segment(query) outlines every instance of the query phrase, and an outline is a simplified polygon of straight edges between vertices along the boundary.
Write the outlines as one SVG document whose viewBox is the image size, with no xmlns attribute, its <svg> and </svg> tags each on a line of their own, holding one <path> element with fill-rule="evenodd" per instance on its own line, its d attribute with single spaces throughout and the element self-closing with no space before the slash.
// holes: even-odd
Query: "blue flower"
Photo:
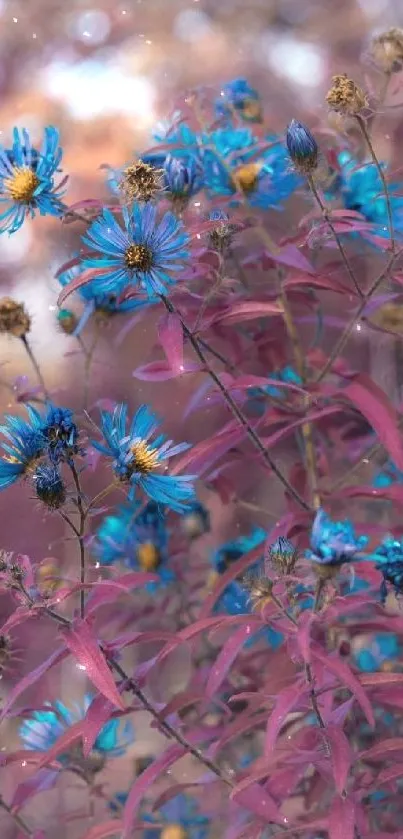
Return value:
<svg viewBox="0 0 403 839">
<path fill-rule="evenodd" d="M 205 177 L 205 187 L 212 195 L 233 196 L 237 191 L 243 193 L 252 206 L 264 209 L 279 207 L 282 201 L 289 197 L 301 183 L 301 179 L 290 167 L 288 154 L 282 141 L 274 136 L 267 136 L 268 148 L 256 157 L 258 149 L 256 139 L 249 129 L 235 128 L 220 129 L 202 137 L 202 155 Z M 231 204 L 237 205 L 237 200 L 233 200 Z"/>
<path fill-rule="evenodd" d="M 150 823 L 150 827 L 143 830 L 143 839 L 176 839 L 207 839 L 209 828 L 209 821 L 208 817 L 200 813 L 197 802 L 189 796 L 180 793 L 162 806 L 159 811 L 150 813 L 146 812 L 141 814 L 142 821 Z M 152 828 L 153 823 L 163 824 L 165 828 Z M 183 828 L 171 833 L 169 828 Z"/>
<path fill-rule="evenodd" d="M 301 378 L 293 368 L 289 365 L 280 370 L 271 372 L 268 378 L 283 382 L 301 386 L 303 383 Z M 261 397 L 264 393 L 277 399 L 286 399 L 286 388 L 278 388 L 272 385 L 268 385 L 261 387 L 252 387 L 248 388 L 248 392 L 251 397 L 256 398 Z"/>
<path fill-rule="evenodd" d="M 31 717 L 25 720 L 22 724 L 19 731 L 20 737 L 26 749 L 45 752 L 54 745 L 59 738 L 66 730 L 77 722 L 84 719 L 93 697 L 87 694 L 82 704 L 75 704 L 72 710 L 59 701 L 45 703 L 49 710 L 34 711 Z M 122 725 L 119 719 L 112 719 L 106 723 L 97 737 L 93 747 L 98 752 L 107 757 L 116 757 L 122 755 L 133 741 L 134 737 L 133 727 L 128 720 Z M 60 758 L 66 760 L 67 754 Z"/>
<path fill-rule="evenodd" d="M 216 100 L 215 109 L 217 116 L 231 119 L 234 115 L 234 111 L 238 114 L 247 122 L 262 122 L 262 105 L 258 92 L 250 86 L 246 79 L 238 78 L 227 83 L 222 87 L 221 96 Z"/>
<path fill-rule="evenodd" d="M 181 222 L 171 212 L 165 213 L 158 222 L 156 209 L 151 203 L 143 205 L 135 204 L 130 214 L 126 208 L 122 208 L 124 228 L 122 228 L 109 210 L 104 209 L 102 216 L 93 222 L 83 240 L 91 249 L 98 253 L 84 259 L 82 264 L 83 268 L 102 269 L 102 277 L 92 281 L 101 294 L 120 294 L 125 288 L 134 284 L 141 291 L 145 291 L 151 299 L 157 294 L 165 293 L 167 286 L 173 285 L 175 281 L 171 275 L 181 271 L 188 256 L 188 237 Z"/>
<path fill-rule="evenodd" d="M 389 237 L 387 206 L 382 181 L 376 168 L 372 162 L 358 163 L 348 150 L 344 150 L 337 156 L 340 169 L 327 193 L 330 198 L 340 196 L 346 208 L 361 213 L 368 222 L 373 223 L 376 235 L 385 238 Z M 403 196 L 398 194 L 401 190 L 401 185 L 397 183 L 388 183 L 388 189 L 395 231 L 401 233 L 403 226 Z M 387 165 L 381 164 L 385 171 Z"/>
<path fill-rule="evenodd" d="M 5 424 L 0 426 L 0 432 L 8 441 L 0 444 L 4 454 L 0 461 L 0 490 L 6 488 L 14 483 L 20 478 L 26 475 L 36 461 L 44 451 L 46 443 L 43 433 L 43 419 L 37 410 L 31 406 L 27 406 L 28 422 L 16 416 L 5 415 Z"/>
<path fill-rule="evenodd" d="M 164 176 L 165 186 L 168 192 L 173 199 L 177 199 L 188 200 L 198 192 L 203 186 L 203 172 L 199 161 L 191 156 L 187 159 L 173 156 L 169 154 L 166 158 L 164 164 Z"/>
<path fill-rule="evenodd" d="M 212 558 L 212 564 L 216 571 L 220 574 L 224 573 L 227 568 L 231 566 L 233 562 L 237 561 L 245 554 L 257 547 L 266 537 L 266 531 L 256 526 L 248 536 L 241 536 L 234 540 L 228 542 L 221 546 L 215 553 Z"/>
<path fill-rule="evenodd" d="M 194 490 L 193 483 L 196 476 L 174 476 L 155 474 L 155 470 L 165 465 L 165 461 L 189 448 L 189 444 L 182 443 L 172 447 L 172 441 L 160 434 L 151 442 L 160 422 L 145 404 L 137 410 L 128 432 L 127 427 L 127 405 L 121 404 L 115 407 L 113 413 L 105 411 L 101 412 L 101 429 L 106 444 L 94 442 L 93 446 L 107 456 L 113 458 L 113 468 L 116 475 L 121 482 L 130 484 L 129 499 L 134 497 L 135 490 L 138 486 L 152 499 L 158 503 L 166 505 L 181 513 L 194 499 Z"/>
<path fill-rule="evenodd" d="M 15 127 L 13 133 L 13 146 L 9 150 L 0 145 L 0 203 L 8 205 L 6 210 L 0 216 L 0 232 L 14 233 L 20 228 L 27 216 L 34 218 L 36 214 L 60 217 L 65 209 L 61 199 L 63 192 L 54 182 L 54 177 L 59 168 L 62 156 L 62 150 L 59 145 L 59 135 L 57 129 L 52 126 L 45 128 L 41 150 L 37 150 L 32 147 L 28 132 L 24 128 L 21 133 Z"/>
<path fill-rule="evenodd" d="M 66 489 L 58 468 L 54 463 L 39 463 L 33 475 L 33 481 L 38 499 L 51 509 L 59 509 L 64 503 L 66 499 Z"/>
<path fill-rule="evenodd" d="M 98 312 L 108 315 L 131 313 L 136 312 L 155 304 L 159 302 L 159 298 L 155 296 L 142 297 L 138 294 L 125 298 L 125 288 L 120 295 L 113 293 L 100 293 L 99 284 L 95 281 L 91 281 L 79 288 L 76 292 L 81 299 L 85 306 L 84 311 L 74 331 L 74 335 L 79 335 L 91 316 L 93 312 Z M 63 272 L 58 276 L 58 280 L 63 288 L 67 286 L 77 278 L 80 274 L 82 269 L 77 265 Z"/>
<path fill-rule="evenodd" d="M 0 460 L 0 489 L 6 488 L 25 475 L 30 471 L 37 460 L 43 455 L 47 455 L 54 465 L 62 461 L 70 462 L 73 455 L 78 453 L 78 429 L 73 420 L 73 414 L 70 409 L 59 408 L 49 402 L 46 406 L 44 415 L 31 405 L 27 405 L 28 422 L 16 416 L 6 415 L 5 419 L 6 423 L 0 426 L 0 431 L 8 442 L 2 442 L 1 446 L 5 454 Z"/>
<path fill-rule="evenodd" d="M 168 548 L 168 531 L 164 511 L 153 501 L 149 501 L 143 511 L 139 512 L 141 505 L 137 503 L 129 505 L 120 506 L 114 515 L 106 516 L 99 527 L 93 547 L 93 552 L 101 564 L 108 566 L 120 562 L 131 569 L 136 570 L 150 571 L 157 574 L 160 579 L 160 585 L 167 585 L 175 579 L 175 575 L 168 566 L 169 557 Z M 146 585 L 147 591 L 154 591 L 156 587 L 155 582 Z"/>
<path fill-rule="evenodd" d="M 297 170 L 303 174 L 309 174 L 317 167 L 318 159 L 318 146 L 315 139 L 307 127 L 297 120 L 293 119 L 288 126 L 286 134 L 286 142 L 288 151 L 291 159 Z"/>
<path fill-rule="evenodd" d="M 383 602 L 386 599 L 387 593 L 387 583 L 391 584 L 396 595 L 403 594 L 403 541 L 388 535 L 376 550 L 372 557 L 376 562 L 376 568 L 382 573 L 383 579 L 381 586 L 381 598 Z"/>
<path fill-rule="evenodd" d="M 403 483 L 403 472 L 399 470 L 391 460 L 388 460 L 381 471 L 373 478 L 372 485 L 377 488 L 384 488 L 392 485 L 395 483 Z"/>
<path fill-rule="evenodd" d="M 393 633 L 383 633 L 374 635 L 368 643 L 368 646 L 358 650 L 354 656 L 357 666 L 361 671 L 368 672 L 375 672 L 380 670 L 385 663 L 397 658 L 400 654 L 400 647 L 397 635 Z"/>
<path fill-rule="evenodd" d="M 352 523 L 347 519 L 343 521 L 332 521 L 323 509 L 318 509 L 311 532 L 311 550 L 305 552 L 306 557 L 316 564 L 337 566 L 357 558 L 357 554 L 364 549 L 369 539 L 365 536 L 356 536 Z"/>
</svg>

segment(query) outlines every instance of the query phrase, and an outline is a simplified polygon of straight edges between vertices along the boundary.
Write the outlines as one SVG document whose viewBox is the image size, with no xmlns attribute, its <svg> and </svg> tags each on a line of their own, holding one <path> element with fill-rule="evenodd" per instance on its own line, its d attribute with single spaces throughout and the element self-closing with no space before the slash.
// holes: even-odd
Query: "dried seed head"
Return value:
<svg viewBox="0 0 403 839">
<path fill-rule="evenodd" d="M 368 106 L 368 100 L 366 95 L 362 89 L 344 73 L 333 77 L 333 84 L 326 97 L 326 100 L 330 108 L 335 111 L 348 116 L 353 116 L 359 114 L 364 108 Z"/>
<path fill-rule="evenodd" d="M 23 337 L 29 332 L 31 325 L 31 320 L 25 309 L 24 305 L 13 300 L 12 298 L 6 297 L 0 299 L 0 333 L 7 333 L 19 338 Z"/>
<path fill-rule="evenodd" d="M 243 579 L 243 584 L 249 593 L 249 598 L 253 609 L 258 611 L 270 602 L 273 586 L 273 582 L 262 573 L 258 574 L 248 573 Z"/>
<path fill-rule="evenodd" d="M 141 160 L 137 160 L 123 171 L 119 187 L 126 200 L 130 203 L 136 200 L 145 202 L 153 200 L 162 188 L 162 171 L 155 168 L 151 165 Z"/>
<path fill-rule="evenodd" d="M 283 575 L 288 575 L 294 570 L 298 557 L 298 552 L 290 540 L 284 537 L 279 537 L 269 548 L 267 558 L 270 565 L 274 567 L 277 572 Z"/>
<path fill-rule="evenodd" d="M 58 312 L 57 317 L 58 323 L 61 329 L 65 334 L 70 335 L 73 333 L 77 325 L 77 319 L 74 313 L 70 310 L 61 308 Z"/>
<path fill-rule="evenodd" d="M 403 29 L 397 28 L 391 28 L 373 39 L 370 48 L 370 55 L 377 67 L 387 73 L 399 72 L 403 63 Z"/>
</svg>

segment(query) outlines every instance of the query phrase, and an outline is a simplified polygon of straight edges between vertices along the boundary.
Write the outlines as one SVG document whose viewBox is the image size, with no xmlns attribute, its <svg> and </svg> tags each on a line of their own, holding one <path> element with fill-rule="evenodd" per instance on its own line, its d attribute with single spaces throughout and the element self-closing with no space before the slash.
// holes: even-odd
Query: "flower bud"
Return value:
<svg viewBox="0 0 403 839">
<path fill-rule="evenodd" d="M 33 476 L 33 480 L 37 496 L 46 506 L 53 510 L 58 509 L 63 505 L 66 499 L 66 490 L 61 476 L 56 466 L 52 464 L 39 464 Z"/>
<path fill-rule="evenodd" d="M 312 172 L 316 169 L 318 161 L 318 147 L 315 139 L 307 127 L 297 120 L 293 119 L 288 126 L 286 134 L 286 142 L 288 151 L 291 159 L 297 171 L 303 174 L 308 174 Z"/>
<path fill-rule="evenodd" d="M 31 320 L 25 309 L 24 305 L 8 297 L 0 298 L 0 333 L 7 333 L 19 338 L 23 337 L 29 332 L 31 325 Z"/>
<path fill-rule="evenodd" d="M 73 333 L 77 325 L 77 319 L 75 315 L 71 310 L 65 309 L 60 309 L 57 314 L 58 323 L 61 329 L 65 334 L 70 335 Z"/>
<path fill-rule="evenodd" d="M 368 100 L 366 95 L 362 89 L 344 73 L 333 77 L 333 84 L 326 97 L 326 101 L 331 109 L 346 116 L 354 116 L 360 113 L 364 108 L 368 106 Z"/>
</svg>

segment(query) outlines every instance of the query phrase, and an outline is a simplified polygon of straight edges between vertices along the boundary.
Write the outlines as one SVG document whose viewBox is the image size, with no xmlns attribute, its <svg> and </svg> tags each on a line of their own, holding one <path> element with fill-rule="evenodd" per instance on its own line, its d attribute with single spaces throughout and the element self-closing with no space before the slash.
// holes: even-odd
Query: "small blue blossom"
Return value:
<svg viewBox="0 0 403 839">
<path fill-rule="evenodd" d="M 233 118 L 234 112 L 242 117 L 246 122 L 262 122 L 262 104 L 258 92 L 250 86 L 246 79 L 240 78 L 231 81 L 225 84 L 222 89 L 220 97 L 216 100 L 215 107 L 216 114 L 220 117 Z"/>
<path fill-rule="evenodd" d="M 265 538 L 267 532 L 263 529 L 256 526 L 248 536 L 241 536 L 234 540 L 228 542 L 221 546 L 215 553 L 212 558 L 212 564 L 216 571 L 221 574 L 236 561 L 240 559 L 245 554 L 257 547 Z"/>
<path fill-rule="evenodd" d="M 298 373 L 289 365 L 280 370 L 271 372 L 268 378 L 283 382 L 293 384 L 300 386 L 303 384 L 302 380 Z M 278 388 L 272 385 L 248 388 L 249 395 L 253 398 L 258 398 L 265 394 L 273 397 L 277 399 L 285 399 L 287 392 L 285 388 Z"/>
<path fill-rule="evenodd" d="M 164 163 L 164 175 L 165 187 L 169 194 L 174 199 L 179 199 L 188 200 L 198 192 L 203 187 L 203 171 L 199 162 L 192 156 L 188 160 L 168 154 Z"/>
<path fill-rule="evenodd" d="M 384 664 L 400 656 L 400 647 L 397 635 L 393 633 L 379 633 L 372 637 L 371 641 L 368 642 L 368 646 L 360 649 L 356 652 L 354 656 L 357 667 L 364 672 L 375 672 L 380 670 Z"/>
<path fill-rule="evenodd" d="M 318 161 L 318 146 L 315 139 L 307 127 L 297 120 L 293 119 L 288 126 L 286 134 L 286 142 L 288 151 L 291 159 L 296 169 L 302 174 L 309 174 L 316 169 Z"/>
<path fill-rule="evenodd" d="M 368 542 L 368 536 L 356 536 L 352 523 L 347 519 L 343 521 L 332 521 L 323 509 L 318 509 L 311 532 L 311 550 L 306 551 L 306 558 L 319 565 L 328 565 L 337 566 L 357 558 L 357 554 L 365 548 Z"/>
<path fill-rule="evenodd" d="M 7 231 L 11 234 L 19 230 L 27 217 L 34 218 L 36 214 L 60 217 L 63 213 L 65 208 L 61 200 L 63 192 L 60 187 L 55 185 L 54 176 L 60 169 L 62 150 L 59 145 L 59 135 L 56 128 L 50 126 L 45 128 L 43 142 L 40 150 L 33 149 L 28 131 L 23 129 L 21 133 L 15 127 L 13 133 L 13 144 L 11 150 L 0 145 L 0 203 L 7 205 L 7 209 L 0 215 L 0 232 Z"/>
<path fill-rule="evenodd" d="M 99 527 L 93 547 L 94 554 L 102 565 L 109 566 L 120 562 L 130 569 L 148 571 L 157 574 L 159 578 L 159 585 L 167 585 L 175 579 L 175 575 L 168 566 L 169 559 L 168 544 L 169 533 L 164 512 L 154 501 L 149 501 L 143 511 L 139 512 L 141 504 L 121 505 L 114 515 L 106 516 Z M 147 591 L 155 591 L 156 583 L 151 583 L 146 586 Z"/>
<path fill-rule="evenodd" d="M 54 463 L 39 463 L 35 470 L 32 478 L 38 499 L 51 509 L 59 509 L 64 503 L 66 499 L 66 489 L 58 468 Z"/>
<path fill-rule="evenodd" d="M 134 204 L 130 215 L 126 207 L 122 207 L 123 229 L 109 210 L 104 209 L 102 216 L 93 222 L 82 241 L 96 253 L 82 261 L 82 268 L 102 269 L 102 277 L 92 281 L 102 295 L 114 294 L 118 295 L 129 286 L 135 286 L 152 298 L 157 294 L 166 293 L 166 288 L 176 283 L 172 275 L 182 270 L 188 257 L 188 236 L 181 222 L 169 211 L 158 220 L 156 207 L 150 203 L 142 205 Z"/>
<path fill-rule="evenodd" d="M 391 460 L 388 460 L 381 471 L 373 478 L 372 485 L 376 488 L 385 488 L 397 483 L 403 483 L 403 472 L 399 470 Z"/>
<path fill-rule="evenodd" d="M 27 474 L 35 462 L 43 453 L 46 445 L 43 433 L 43 420 L 37 409 L 31 406 L 27 406 L 28 422 L 17 416 L 5 415 L 5 424 L 0 426 L 0 432 L 7 441 L 0 444 L 4 454 L 0 461 L 0 490 L 8 487 Z"/>
<path fill-rule="evenodd" d="M 93 697 L 87 694 L 82 704 L 75 704 L 73 708 L 69 708 L 59 701 L 45 703 L 49 710 L 34 711 L 31 717 L 24 720 L 19 731 L 20 737 L 26 749 L 44 752 L 51 748 L 65 731 L 74 724 L 84 719 Z M 94 750 L 108 757 L 117 757 L 123 755 L 129 745 L 133 742 L 134 736 L 132 724 L 128 721 L 122 723 L 117 719 L 112 719 L 106 723 L 99 734 L 93 746 Z M 60 758 L 66 760 L 67 755 Z"/>
<path fill-rule="evenodd" d="M 73 417 L 73 413 L 70 409 L 58 407 L 49 402 L 43 421 L 42 432 L 45 438 L 47 452 L 51 460 L 56 463 L 63 461 L 71 462 L 72 456 L 78 453 L 78 438 L 79 434 L 78 429 Z"/>
<path fill-rule="evenodd" d="M 387 583 L 391 584 L 396 595 L 403 594 L 403 541 L 392 536 L 387 536 L 376 550 L 372 557 L 376 562 L 376 568 L 382 573 L 383 579 L 381 586 L 381 600 L 385 601 L 387 594 Z"/>
<path fill-rule="evenodd" d="M 384 238 L 389 238 L 389 230 L 386 198 L 384 193 L 382 181 L 376 168 L 372 162 L 359 163 L 348 150 L 344 150 L 337 156 L 340 169 L 328 191 L 328 197 L 332 198 L 340 196 L 346 209 L 354 210 L 363 215 L 366 220 L 374 225 L 374 234 Z M 403 196 L 399 194 L 402 186 L 397 182 L 388 184 L 388 189 L 395 231 L 399 233 L 403 231 Z M 382 167 L 386 171 L 386 164 L 381 163 Z"/>
<path fill-rule="evenodd" d="M 113 293 L 103 294 L 99 292 L 98 282 L 89 282 L 77 290 L 77 294 L 80 298 L 85 306 L 83 313 L 74 331 L 74 335 L 79 335 L 91 316 L 93 312 L 100 312 L 109 315 L 130 313 L 134 313 L 155 304 L 159 302 L 159 298 L 155 296 L 142 297 L 137 294 L 125 299 L 125 290 L 119 295 Z M 61 273 L 58 277 L 58 281 L 63 288 L 67 286 L 77 278 L 83 270 L 77 265 Z"/>
<path fill-rule="evenodd" d="M 94 447 L 113 460 L 113 469 L 119 481 L 130 484 L 129 499 L 133 498 L 137 487 L 157 503 L 164 504 L 179 512 L 183 512 L 194 499 L 194 475 L 175 476 L 155 474 L 155 470 L 164 466 L 168 459 L 187 450 L 191 446 L 186 443 L 175 445 L 163 435 L 159 435 L 150 442 L 161 422 L 145 404 L 139 407 L 127 431 L 127 405 L 121 404 L 116 406 L 112 413 L 105 411 L 101 412 L 101 429 L 105 443 L 93 442 Z"/>
</svg>

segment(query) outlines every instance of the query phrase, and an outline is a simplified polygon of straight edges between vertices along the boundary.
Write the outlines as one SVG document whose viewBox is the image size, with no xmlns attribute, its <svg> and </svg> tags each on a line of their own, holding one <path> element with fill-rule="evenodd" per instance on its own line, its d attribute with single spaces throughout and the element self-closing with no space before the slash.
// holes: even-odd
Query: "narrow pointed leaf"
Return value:
<svg viewBox="0 0 403 839">
<path fill-rule="evenodd" d="M 316 644 L 311 647 L 313 656 L 327 669 L 332 673 L 344 684 L 349 688 L 361 706 L 370 725 L 375 725 L 375 721 L 371 704 L 359 681 L 348 666 L 339 657 L 335 657 L 328 655 Z"/>
<path fill-rule="evenodd" d="M 288 715 L 299 701 L 303 692 L 300 685 L 293 685 L 280 692 L 276 700 L 274 708 L 268 720 L 265 739 L 265 754 L 269 755 L 274 748 L 278 735 Z"/>
<path fill-rule="evenodd" d="M 333 724 L 326 727 L 326 735 L 331 747 L 331 758 L 333 769 L 336 791 L 340 794 L 345 790 L 348 776 L 353 758 L 353 754 L 349 743 L 342 729 Z"/>
<path fill-rule="evenodd" d="M 206 697 L 212 698 L 224 680 L 234 661 L 238 653 L 242 648 L 246 640 L 251 637 L 252 631 L 250 626 L 248 624 L 239 627 L 224 645 L 215 663 L 212 667 L 206 688 Z"/>
<path fill-rule="evenodd" d="M 82 839 L 107 839 L 107 837 L 116 837 L 120 836 L 123 828 L 123 821 L 120 819 L 113 819 L 98 825 L 93 826 L 83 835 Z"/>
<path fill-rule="evenodd" d="M 48 657 L 45 661 L 19 681 L 9 693 L 0 715 L 0 721 L 5 717 L 17 698 L 27 689 L 36 683 L 47 671 L 67 657 L 68 651 L 64 648 L 59 648 Z"/>
<path fill-rule="evenodd" d="M 178 315 L 174 313 L 167 313 L 163 315 L 158 324 L 158 335 L 160 343 L 163 349 L 169 364 L 173 371 L 179 373 L 184 367 L 184 352 L 183 331 L 181 321 Z"/>
<path fill-rule="evenodd" d="M 355 831 L 355 813 L 354 802 L 350 799 L 344 799 L 338 796 L 333 802 L 330 810 L 329 819 L 329 839 L 354 839 Z"/>
<path fill-rule="evenodd" d="M 68 629 L 63 631 L 66 644 L 77 661 L 85 667 L 88 677 L 99 691 L 117 707 L 123 710 L 125 706 L 116 686 L 115 682 L 104 655 L 100 649 L 92 628 L 86 621 L 78 621 Z"/>
<path fill-rule="evenodd" d="M 123 829 L 121 839 L 130 839 L 136 815 L 140 804 L 151 784 L 161 775 L 167 772 L 170 767 L 185 754 L 185 749 L 180 746 L 171 746 L 166 751 L 141 773 L 132 786 L 125 804 L 123 816 Z"/>
</svg>

